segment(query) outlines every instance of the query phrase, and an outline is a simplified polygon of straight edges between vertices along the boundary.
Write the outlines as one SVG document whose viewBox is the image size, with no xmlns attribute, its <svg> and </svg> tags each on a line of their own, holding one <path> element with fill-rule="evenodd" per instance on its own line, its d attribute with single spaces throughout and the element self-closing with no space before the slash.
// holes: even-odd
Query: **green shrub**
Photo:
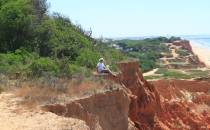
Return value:
<svg viewBox="0 0 210 130">
<path fill-rule="evenodd" d="M 60 69 L 61 73 L 60 71 L 60 76 L 63 77 L 69 77 L 71 78 L 75 76 L 85 77 L 89 77 L 91 73 L 90 74 L 90 69 L 86 68 L 87 67 L 82 67 L 75 64 L 72 64 L 68 63 L 64 65 L 62 65 L 63 67 L 64 68 Z"/>
<path fill-rule="evenodd" d="M 93 69 L 94 68 L 95 68 L 97 63 L 100 56 L 99 57 L 99 53 L 92 51 L 94 50 L 86 49 L 82 49 L 80 55 L 77 57 L 76 62 L 78 65 Z"/>
<path fill-rule="evenodd" d="M 28 51 L 17 49 L 19 50 L 17 50 L 13 53 L 0 54 L 0 72 L 2 73 L 6 73 L 13 74 L 17 72 L 21 72 L 26 70 L 29 64 L 33 63 L 32 62 L 36 56 L 35 54 L 27 52 Z"/>
<path fill-rule="evenodd" d="M 157 69 L 159 70 L 155 73 L 158 74 L 162 74 L 164 78 L 168 78 L 179 79 L 189 79 L 192 77 L 190 75 L 181 71 L 168 69 Z"/>
<path fill-rule="evenodd" d="M 97 63 L 100 56 L 104 57 L 108 63 L 113 65 L 115 69 L 114 62 L 121 60 L 124 56 L 120 52 L 113 49 L 102 43 L 100 43 L 100 47 L 96 47 L 97 41 L 91 37 L 92 32 L 83 30 L 81 26 L 75 25 L 72 23 L 70 19 L 57 13 L 50 15 L 48 13 L 48 7 L 47 0 L 0 0 L 0 69 L 0 73 L 11 74 L 20 73 L 24 73 L 27 77 L 30 73 L 31 76 L 42 76 L 43 74 L 47 74 L 51 76 L 69 76 L 78 75 L 90 76 L 90 69 L 95 69 Z"/>
<path fill-rule="evenodd" d="M 187 50 L 179 49 L 175 52 L 181 56 L 188 56 L 189 54 L 189 52 Z"/>
<path fill-rule="evenodd" d="M 157 67 L 158 67 L 158 65 L 156 61 L 159 57 L 160 59 L 160 56 L 155 52 L 148 52 L 144 53 L 136 52 L 130 52 L 129 54 L 131 57 L 138 58 L 140 62 L 140 66 L 143 72 L 145 72 L 153 69 Z"/>
<path fill-rule="evenodd" d="M 183 79 L 181 78 L 185 79 L 189 77 L 188 75 L 181 72 L 175 71 L 167 71 L 164 73 L 164 77 L 174 78 Z"/>
<path fill-rule="evenodd" d="M 59 68 L 56 62 L 53 60 L 49 58 L 40 58 L 36 60 L 29 66 L 31 67 L 29 67 L 32 72 L 33 75 L 40 76 L 44 74 L 45 73 L 52 75 L 57 75 L 59 72 Z"/>
<path fill-rule="evenodd" d="M 188 70 L 187 73 L 188 71 L 189 75 L 191 75 L 192 78 L 201 77 L 208 77 L 210 75 L 210 71 L 208 70 Z"/>
<path fill-rule="evenodd" d="M 79 73 L 81 68 L 78 66 L 73 64 L 69 64 L 68 67 L 68 74 L 72 76 L 75 74 Z"/>
</svg>

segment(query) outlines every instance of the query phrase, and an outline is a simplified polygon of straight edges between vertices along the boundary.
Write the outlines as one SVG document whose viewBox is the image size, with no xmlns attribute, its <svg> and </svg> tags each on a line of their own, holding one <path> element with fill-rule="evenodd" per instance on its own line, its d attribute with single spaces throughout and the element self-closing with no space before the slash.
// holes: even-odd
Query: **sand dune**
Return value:
<svg viewBox="0 0 210 130">
<path fill-rule="evenodd" d="M 204 62 L 205 64 L 209 69 L 210 67 L 210 49 L 204 47 L 198 46 L 194 43 L 193 42 L 189 43 L 191 44 L 193 51 L 199 58 L 201 62 L 202 60 L 203 64 Z"/>
</svg>

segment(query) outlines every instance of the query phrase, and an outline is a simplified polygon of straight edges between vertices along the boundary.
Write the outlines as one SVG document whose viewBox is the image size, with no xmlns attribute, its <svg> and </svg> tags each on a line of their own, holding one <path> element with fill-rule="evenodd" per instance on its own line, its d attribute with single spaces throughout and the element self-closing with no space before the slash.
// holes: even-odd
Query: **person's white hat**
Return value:
<svg viewBox="0 0 210 130">
<path fill-rule="evenodd" d="M 104 61 L 104 59 L 102 58 L 100 58 L 99 61 Z"/>
</svg>

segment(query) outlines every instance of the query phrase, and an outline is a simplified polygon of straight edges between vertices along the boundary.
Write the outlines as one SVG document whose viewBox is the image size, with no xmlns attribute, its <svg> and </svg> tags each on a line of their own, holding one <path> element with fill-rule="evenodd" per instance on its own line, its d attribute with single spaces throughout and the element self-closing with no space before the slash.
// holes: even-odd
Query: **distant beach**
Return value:
<svg viewBox="0 0 210 130">
<path fill-rule="evenodd" d="M 194 53 L 199 57 L 200 61 L 202 61 L 209 69 L 210 67 L 210 42 L 209 44 L 205 43 L 195 42 L 197 41 L 190 41 L 190 43 L 192 47 Z"/>
</svg>

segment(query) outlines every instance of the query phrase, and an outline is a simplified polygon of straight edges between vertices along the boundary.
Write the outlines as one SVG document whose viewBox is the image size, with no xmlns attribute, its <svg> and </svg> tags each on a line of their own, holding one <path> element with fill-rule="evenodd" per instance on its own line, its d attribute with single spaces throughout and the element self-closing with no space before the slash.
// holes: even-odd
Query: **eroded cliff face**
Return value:
<svg viewBox="0 0 210 130">
<path fill-rule="evenodd" d="M 89 97 L 73 101 L 73 102 L 62 105 L 58 104 L 44 106 L 45 110 L 49 111 L 61 116 L 76 118 L 85 121 L 88 126 L 89 126 L 91 130 L 127 130 L 129 125 L 128 116 L 129 109 L 130 99 L 125 90 L 118 88 L 115 90 L 107 91 L 105 92 L 96 94 Z M 130 128 L 134 128 L 131 125 Z"/>
<path fill-rule="evenodd" d="M 145 80 L 140 70 L 139 69 L 139 61 L 125 62 L 127 61 L 118 63 L 118 66 L 121 71 L 121 76 L 120 80 L 121 84 L 130 90 L 129 94 L 131 101 L 129 113 L 129 116 L 131 119 L 135 124 L 137 128 L 142 129 L 147 129 L 154 128 L 155 126 L 155 118 L 156 116 L 161 110 L 160 98 L 158 93 L 154 86 Z"/>
<path fill-rule="evenodd" d="M 189 41 L 187 40 L 177 40 L 179 41 L 175 41 L 174 40 L 173 45 L 182 47 L 183 49 L 187 50 L 192 53 L 193 53 L 192 48 Z"/>
<path fill-rule="evenodd" d="M 107 79 L 115 81 L 117 84 L 121 84 L 119 88 L 111 89 L 80 99 L 62 105 L 60 104 L 48 105 L 43 108 L 48 111 L 55 113 L 61 116 L 76 118 L 85 121 L 87 125 L 92 130 L 137 130 L 135 129 L 144 130 L 167 130 L 178 129 L 182 130 L 189 129 L 200 129 L 207 128 L 210 123 L 210 119 L 209 94 L 210 86 L 209 82 L 190 81 L 174 80 L 164 80 L 149 82 L 144 79 L 140 70 L 139 69 L 139 61 L 124 61 L 117 64 L 120 70 L 120 75 L 109 78 Z"/>
<path fill-rule="evenodd" d="M 118 76 L 112 76 L 107 80 L 112 80 L 117 83 L 121 85 L 120 88 L 113 90 L 106 91 L 102 93 L 98 93 L 91 96 L 68 103 L 62 105 L 58 104 L 48 105 L 43 108 L 48 111 L 49 111 L 61 116 L 76 118 L 85 121 L 88 126 L 89 126 L 91 130 L 101 130 L 99 129 L 108 130 L 124 130 L 149 129 L 155 127 L 155 117 L 161 109 L 160 98 L 158 93 L 154 86 L 145 80 L 144 79 L 140 70 L 139 69 L 139 61 L 128 61 L 118 63 L 118 66 L 121 72 Z"/>
<path fill-rule="evenodd" d="M 155 85 L 159 92 L 161 97 L 161 102 L 163 110 L 162 112 L 158 114 L 158 119 L 161 124 L 166 128 L 171 129 L 178 129 L 182 130 L 187 129 L 203 130 L 209 129 L 210 119 L 210 83 L 206 81 L 196 81 L 176 80 L 160 80 L 156 81 L 152 81 L 151 83 Z"/>
<path fill-rule="evenodd" d="M 172 44 L 178 47 L 180 47 L 185 50 L 186 50 L 193 55 L 189 57 L 190 56 L 186 57 L 183 57 L 181 58 L 185 60 L 190 64 L 195 66 L 191 66 L 195 68 L 196 67 L 205 67 L 205 64 L 202 62 L 200 60 L 197 55 L 194 54 L 192 47 L 190 43 L 190 41 L 186 40 L 177 40 L 179 41 L 174 41 Z M 180 67 L 183 68 L 181 67 L 185 68 L 182 66 L 177 66 L 178 69 Z M 190 66 L 187 66 L 188 69 Z"/>
</svg>

